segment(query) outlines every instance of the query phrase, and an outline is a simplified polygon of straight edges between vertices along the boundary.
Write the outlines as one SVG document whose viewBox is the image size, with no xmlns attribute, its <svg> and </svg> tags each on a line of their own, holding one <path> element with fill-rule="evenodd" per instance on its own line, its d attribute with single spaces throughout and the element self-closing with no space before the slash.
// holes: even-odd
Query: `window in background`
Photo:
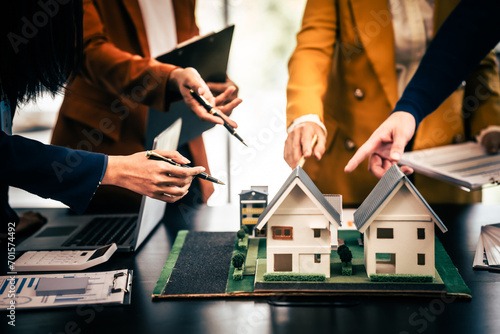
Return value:
<svg viewBox="0 0 500 334">
<path fill-rule="evenodd" d="M 216 190 L 209 201 L 209 205 L 219 205 L 229 202 L 237 202 L 239 193 L 253 185 L 268 185 L 271 198 L 279 189 L 291 171 L 283 158 L 283 150 L 286 133 L 285 108 L 286 104 L 286 86 L 288 78 L 287 62 L 296 44 L 296 35 L 299 29 L 306 0 L 257 0 L 253 1 L 231 0 L 197 1 L 197 19 L 201 35 L 224 28 L 224 3 L 227 3 L 228 24 L 235 24 L 235 29 L 228 68 L 228 76 L 240 87 L 239 95 L 244 101 L 230 116 L 240 125 L 237 131 L 249 145 L 249 149 L 235 139 L 229 137 L 226 130 L 219 126 L 205 133 L 204 137 L 211 171 L 215 177 L 229 181 L 229 188 L 216 186 Z"/>
</svg>

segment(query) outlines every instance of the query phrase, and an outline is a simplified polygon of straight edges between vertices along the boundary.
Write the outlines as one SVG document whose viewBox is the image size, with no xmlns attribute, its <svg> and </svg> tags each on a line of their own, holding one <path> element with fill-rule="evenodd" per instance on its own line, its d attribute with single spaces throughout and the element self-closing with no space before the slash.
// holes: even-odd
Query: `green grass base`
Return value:
<svg viewBox="0 0 500 334">
<path fill-rule="evenodd" d="M 180 230 L 177 235 L 174 243 L 170 251 L 169 255 L 162 271 L 155 287 L 153 291 L 153 295 L 161 295 L 162 292 L 172 272 L 181 250 L 188 232 L 187 230 Z"/>
<path fill-rule="evenodd" d="M 353 254 L 352 267 L 352 276 L 341 276 L 343 266 L 337 253 L 332 250 L 331 257 L 330 271 L 333 277 L 326 278 L 325 283 L 362 283 L 381 284 L 383 283 L 373 282 L 368 278 L 364 264 L 364 248 L 358 244 L 358 239 L 361 234 L 357 231 L 339 231 L 339 237 L 342 238 Z M 274 283 L 264 280 L 263 276 L 266 272 L 266 239 L 255 239 L 259 244 L 255 276 L 244 276 L 243 281 L 233 281 L 231 276 L 226 289 L 226 293 L 243 292 L 254 292 L 254 282 Z M 441 256 L 436 255 L 436 269 L 443 267 L 448 268 L 450 265 L 455 268 L 438 239 L 436 237 L 436 253 Z M 444 270 L 446 276 L 451 276 L 452 281 L 458 282 L 457 289 L 453 290 L 454 292 L 467 290 L 469 290 L 459 275 L 448 270 Z M 442 278 L 439 270 L 436 270 L 434 281 L 426 284 L 447 284 L 444 278 Z M 293 282 L 299 284 L 307 284 L 307 282 Z M 231 268 L 230 275 L 232 275 L 233 268 Z M 446 263 L 437 263 L 444 260 Z M 460 287 L 460 281 L 464 283 Z M 393 283 L 396 284 L 406 284 L 404 283 Z"/>
<path fill-rule="evenodd" d="M 342 264 L 336 252 L 332 251 L 330 268 L 333 276 L 325 280 L 325 283 L 331 282 L 346 283 L 364 283 L 369 282 L 364 265 L 364 248 L 358 245 L 359 231 L 339 231 L 339 237 L 344 239 L 345 244 L 349 247 L 353 255 L 352 265 L 353 269 L 353 276 L 341 276 L 342 268 Z M 249 245 L 245 266 L 254 264 L 256 270 L 255 275 L 245 275 L 241 281 L 234 281 L 232 278 L 234 268 L 231 263 L 228 273 L 226 289 L 226 293 L 230 294 L 239 292 L 248 293 L 254 292 L 254 286 L 255 282 L 264 282 L 262 277 L 266 270 L 266 239 L 251 239 Z M 438 239 L 436 237 L 436 277 L 433 283 L 425 283 L 428 284 L 446 284 L 447 294 L 461 295 L 470 297 L 471 293 Z M 173 246 L 153 292 L 153 296 L 161 297 L 167 283 L 184 244 L 188 231 L 180 231 Z M 370 284 L 388 284 L 380 282 L 370 282 Z M 237 249 L 237 241 L 235 236 L 234 249 Z M 309 284 L 306 282 L 294 282 L 294 284 Z M 410 283 L 393 283 L 396 284 L 412 284 Z M 249 255 L 250 251 L 254 255 Z"/>
</svg>

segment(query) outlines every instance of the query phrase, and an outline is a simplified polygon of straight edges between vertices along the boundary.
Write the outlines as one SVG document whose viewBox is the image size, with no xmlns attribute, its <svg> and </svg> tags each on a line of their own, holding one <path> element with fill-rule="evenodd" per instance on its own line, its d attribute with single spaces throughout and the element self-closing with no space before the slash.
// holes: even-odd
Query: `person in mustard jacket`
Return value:
<svg viewBox="0 0 500 334">
<path fill-rule="evenodd" d="M 102 153 L 122 155 L 144 150 L 146 125 L 149 106 L 159 110 L 168 111 L 170 104 L 182 98 L 196 114 L 208 121 L 222 123 L 220 119 L 209 114 L 190 96 L 188 84 L 198 87 L 207 87 L 196 71 L 158 62 L 152 54 L 150 38 L 162 41 L 171 31 L 164 31 L 162 22 L 169 19 L 162 7 L 155 12 L 150 2 L 138 0 L 83 0 L 84 58 L 80 72 L 67 89 L 52 136 L 52 144 Z M 113 187 L 100 187 L 89 206 L 91 211 L 137 211 L 141 199 L 136 194 Z M 172 49 L 176 44 L 199 34 L 195 18 L 195 0 L 171 0 L 173 14 L 170 19 L 174 38 Z M 226 83 L 209 83 L 208 86 L 217 97 L 211 103 L 227 114 L 242 101 L 237 98 L 237 89 L 229 79 Z M 199 136 L 188 143 L 188 152 L 182 151 L 195 165 L 205 167 L 209 171 L 203 139 Z M 205 203 L 214 190 L 212 182 L 194 179 L 199 188 L 190 191 L 191 200 L 196 203 Z M 159 29 L 153 30 L 144 19 L 144 15 L 159 15 Z M 207 88 L 205 97 L 213 96 Z M 233 125 L 237 124 L 225 117 Z"/>
<path fill-rule="evenodd" d="M 426 47 L 439 27 L 459 1 L 419 1 L 373 0 L 367 1 L 341 0 L 337 1 L 321 0 L 309 0 L 306 5 L 301 29 L 297 36 L 297 45 L 289 61 L 289 80 L 287 88 L 287 113 L 288 137 L 285 144 L 284 158 L 293 169 L 302 155 L 316 157 L 307 160 L 304 169 L 323 193 L 342 194 L 344 204 L 357 205 L 363 201 L 379 180 L 368 171 L 368 162 L 348 175 L 344 173 L 344 167 L 356 150 L 390 114 L 403 90 L 415 71 Z M 420 124 L 412 145 L 414 150 L 471 140 L 482 131 L 499 131 L 491 125 L 500 125 L 500 94 L 499 75 L 495 57 L 492 52 L 456 91 L 431 115 Z M 480 192 L 468 193 L 450 185 L 415 174 L 415 184 L 426 200 L 431 203 L 462 203 L 480 200 Z M 318 137 L 317 144 L 311 149 L 312 138 L 315 133 Z"/>
</svg>

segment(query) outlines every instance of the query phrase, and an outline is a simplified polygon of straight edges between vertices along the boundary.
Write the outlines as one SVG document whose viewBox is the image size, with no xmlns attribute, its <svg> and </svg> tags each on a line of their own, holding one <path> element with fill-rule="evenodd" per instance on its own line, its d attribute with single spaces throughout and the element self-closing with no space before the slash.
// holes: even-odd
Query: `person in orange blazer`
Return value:
<svg viewBox="0 0 500 334">
<path fill-rule="evenodd" d="M 388 116 L 393 109 L 399 97 L 395 53 L 395 36 L 390 8 L 388 0 L 309 0 L 306 5 L 301 29 L 297 36 L 297 46 L 289 60 L 289 80 L 287 88 L 287 125 L 291 126 L 285 145 L 284 158 L 293 169 L 302 155 L 315 157 L 307 160 L 304 169 L 323 193 L 342 194 L 344 204 L 357 205 L 363 201 L 379 180 L 368 172 L 368 162 L 348 175 L 343 172 L 344 167 L 356 150 Z M 500 95 L 499 74 L 493 52 L 480 65 L 464 84 L 442 104 L 438 110 L 424 120 L 419 127 L 413 145 L 414 150 L 470 140 L 486 127 L 500 124 Z M 480 191 L 470 194 L 450 185 L 415 174 L 415 184 L 429 203 L 461 203 L 480 200 Z M 435 32 L 459 1 L 435 0 L 433 19 Z M 295 120 L 306 115 L 316 117 L 317 121 L 306 119 L 294 124 Z M 317 145 L 311 149 L 311 142 L 314 134 L 318 135 Z M 321 125 L 325 126 L 327 136 Z"/>
<path fill-rule="evenodd" d="M 175 66 L 161 63 L 151 58 L 145 26 L 138 0 L 84 0 L 84 60 L 80 72 L 73 82 L 69 85 L 57 119 L 52 138 L 52 144 L 92 151 L 119 155 L 144 150 L 146 123 L 149 106 L 161 110 L 168 111 L 170 104 L 183 98 L 190 108 L 202 118 L 221 124 L 221 120 L 207 113 L 189 94 L 189 88 L 208 86 L 193 69 L 180 69 Z M 134 194 L 114 188 L 100 187 L 96 193 L 89 210 L 109 211 L 136 210 L 141 199 Z M 172 0 L 178 43 L 200 34 L 195 19 L 195 0 Z M 237 98 L 237 89 L 228 79 L 227 83 L 210 85 L 213 91 L 220 94 L 212 104 L 216 104 L 221 111 L 228 114 L 242 101 Z M 203 140 L 201 136 L 189 142 L 190 157 L 195 165 L 202 166 L 209 172 Z M 197 179 L 200 190 L 191 195 L 197 203 L 205 203 L 214 190 L 211 182 Z M 212 97 L 210 91 L 206 88 L 205 97 Z M 225 117 L 232 125 L 236 124 Z"/>
</svg>

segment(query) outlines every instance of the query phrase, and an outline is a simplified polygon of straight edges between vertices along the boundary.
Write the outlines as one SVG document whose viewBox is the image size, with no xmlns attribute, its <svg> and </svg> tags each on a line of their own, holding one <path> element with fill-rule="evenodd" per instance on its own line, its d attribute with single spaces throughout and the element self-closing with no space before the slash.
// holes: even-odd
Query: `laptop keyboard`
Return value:
<svg viewBox="0 0 500 334">
<path fill-rule="evenodd" d="M 123 217 L 117 216 L 115 217 L 97 217 L 90 221 L 87 226 L 76 235 L 63 244 L 64 247 L 79 246 L 101 246 L 113 243 L 120 245 L 124 243 L 131 235 L 135 229 L 138 216 L 131 216 Z"/>
</svg>

